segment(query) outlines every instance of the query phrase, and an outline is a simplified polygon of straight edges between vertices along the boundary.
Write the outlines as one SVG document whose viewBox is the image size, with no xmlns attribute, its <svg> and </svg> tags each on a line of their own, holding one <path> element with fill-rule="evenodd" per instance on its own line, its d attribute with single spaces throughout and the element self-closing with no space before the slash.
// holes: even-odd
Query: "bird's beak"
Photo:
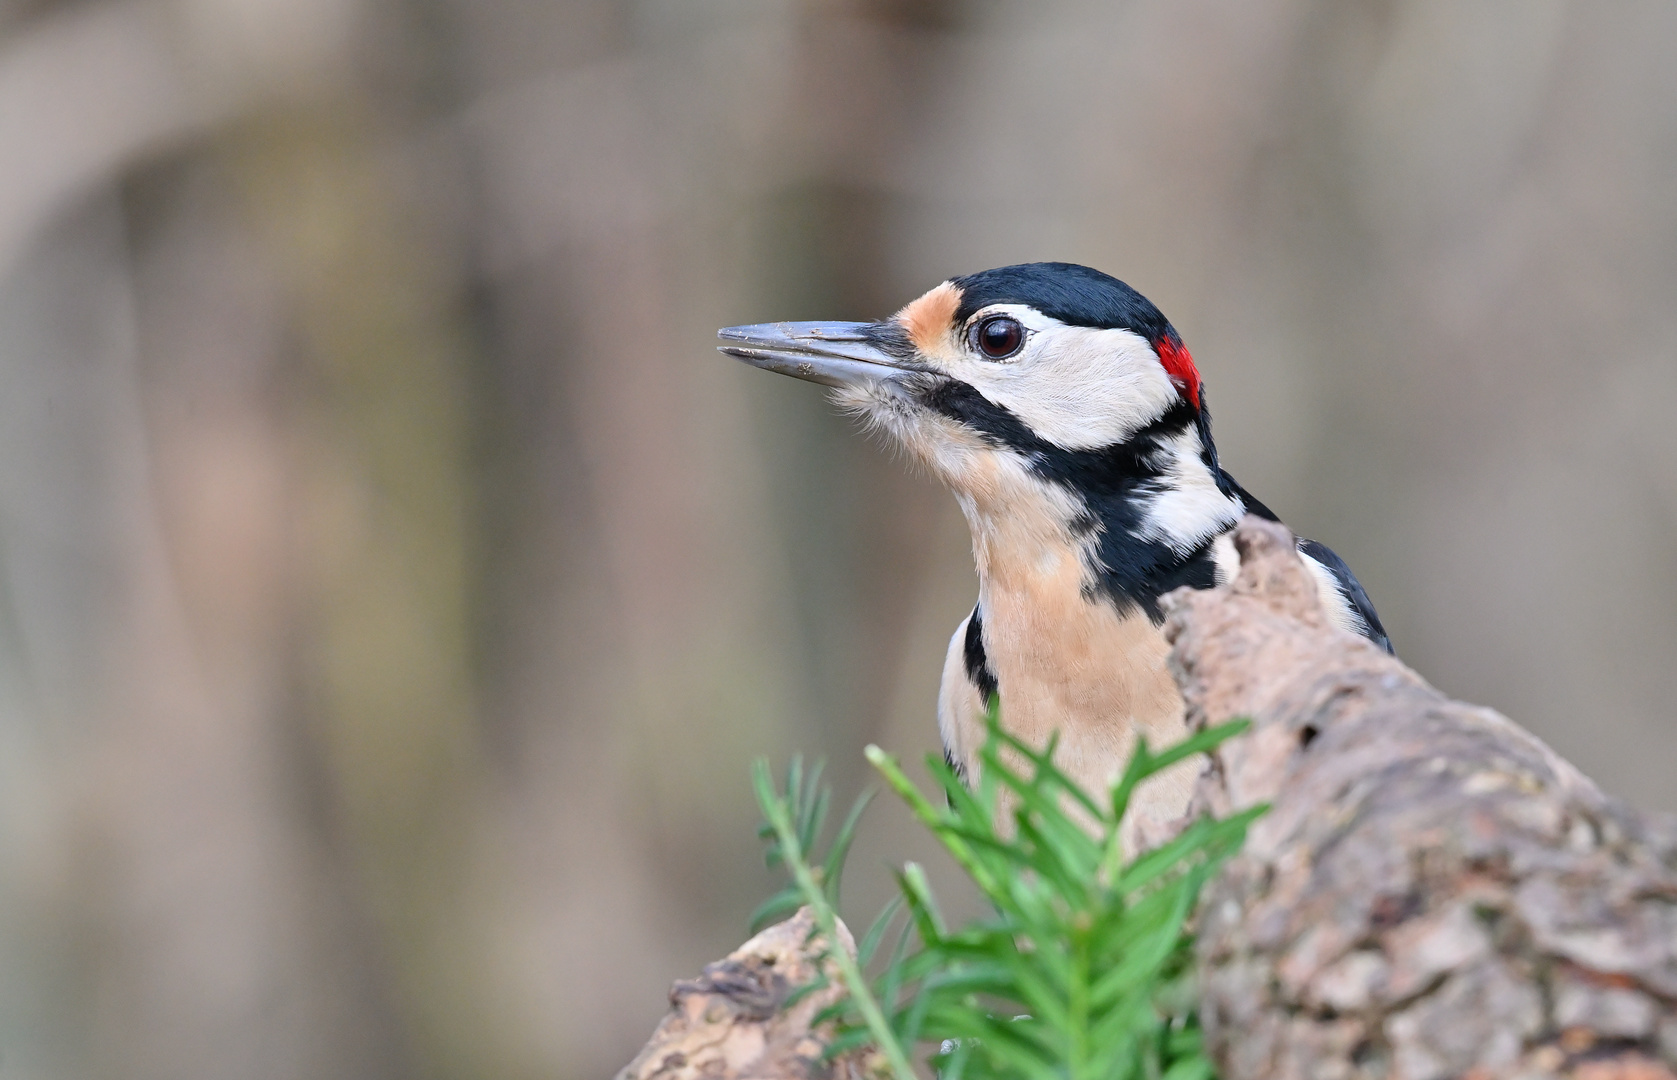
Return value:
<svg viewBox="0 0 1677 1080">
<path fill-rule="evenodd" d="M 878 332 L 874 324 L 855 322 L 782 322 L 724 328 L 718 332 L 720 351 L 760 368 L 833 387 L 850 387 L 891 381 L 916 368 L 882 351 L 869 331 Z"/>
</svg>

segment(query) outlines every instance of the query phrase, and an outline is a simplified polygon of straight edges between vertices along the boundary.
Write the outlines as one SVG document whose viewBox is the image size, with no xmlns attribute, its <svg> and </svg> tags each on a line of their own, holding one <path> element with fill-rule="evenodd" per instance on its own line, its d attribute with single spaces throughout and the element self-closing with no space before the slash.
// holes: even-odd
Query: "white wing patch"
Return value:
<svg viewBox="0 0 1677 1080">
<path fill-rule="evenodd" d="M 964 657 L 964 646 L 970 615 L 958 624 L 950 642 L 940 683 L 937 711 L 940 735 L 946 753 L 971 776 L 976 766 L 975 757 L 985 738 L 985 708 L 978 689 L 967 674 Z"/>
<path fill-rule="evenodd" d="M 1334 626 L 1349 633 L 1366 637 L 1369 629 L 1341 590 L 1336 577 L 1330 569 L 1301 549 L 1299 554 L 1306 568 L 1314 577 L 1328 617 Z"/>
<path fill-rule="evenodd" d="M 1215 569 L 1215 584 L 1220 587 L 1233 581 L 1238 574 L 1240 566 L 1240 557 L 1233 538 L 1233 529 L 1218 536 L 1212 543 L 1211 553 Z"/>
</svg>

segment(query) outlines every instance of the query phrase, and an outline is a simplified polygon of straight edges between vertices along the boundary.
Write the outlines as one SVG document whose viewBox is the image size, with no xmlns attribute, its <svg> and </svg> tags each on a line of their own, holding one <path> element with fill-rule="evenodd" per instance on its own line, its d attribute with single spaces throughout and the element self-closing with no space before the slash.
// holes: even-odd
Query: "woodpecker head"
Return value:
<svg viewBox="0 0 1677 1080">
<path fill-rule="evenodd" d="M 1199 374 L 1181 339 L 1157 308 L 1128 285 L 1098 271 L 1072 263 L 1037 263 L 998 268 L 944 282 L 887 319 L 876 323 L 776 323 L 721 330 L 722 351 L 760 367 L 835 387 L 835 398 L 888 431 L 960 493 L 980 495 L 1001 456 L 1040 466 L 1132 444 L 1139 435 L 1163 433 L 1161 427 L 1194 429 L 1208 455 L 1212 444 Z"/>
<path fill-rule="evenodd" d="M 987 564 L 1037 562 L 1054 546 L 1076 549 L 1087 571 L 1084 586 L 1156 612 L 1156 596 L 1179 584 L 1211 584 L 1209 544 L 1240 517 L 1246 496 L 1218 467 L 1200 377 L 1179 336 L 1155 306 L 1123 282 L 1087 267 L 1059 262 L 1004 267 L 946 281 L 883 321 L 868 323 L 776 323 L 723 329 L 721 351 L 759 367 L 834 387 L 836 399 L 888 432 L 951 487 L 971 523 L 982 575 Z"/>
</svg>

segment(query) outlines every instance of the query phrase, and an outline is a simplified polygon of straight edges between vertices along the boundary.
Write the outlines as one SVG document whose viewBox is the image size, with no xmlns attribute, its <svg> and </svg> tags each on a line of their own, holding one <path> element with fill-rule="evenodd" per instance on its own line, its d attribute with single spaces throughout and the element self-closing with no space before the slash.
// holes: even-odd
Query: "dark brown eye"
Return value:
<svg viewBox="0 0 1677 1080">
<path fill-rule="evenodd" d="M 1006 316 L 996 316 L 983 320 L 973 331 L 974 344 L 981 353 L 991 359 L 1003 359 L 1016 353 L 1022 346 L 1025 336 L 1024 328 L 1017 320 Z"/>
</svg>

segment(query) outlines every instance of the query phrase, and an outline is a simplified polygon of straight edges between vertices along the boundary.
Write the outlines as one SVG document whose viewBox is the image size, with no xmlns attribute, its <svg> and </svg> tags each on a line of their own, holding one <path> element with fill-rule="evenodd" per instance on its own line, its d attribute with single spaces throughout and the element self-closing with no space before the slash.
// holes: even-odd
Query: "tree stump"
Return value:
<svg viewBox="0 0 1677 1080">
<path fill-rule="evenodd" d="M 1429 1080 L 1567 1076 L 1585 1080 L 1677 1080 L 1677 818 L 1641 814 L 1609 797 L 1540 741 L 1492 710 L 1452 701 L 1371 643 L 1331 627 L 1285 527 L 1248 517 L 1236 533 L 1242 568 L 1228 588 L 1178 592 L 1166 599 L 1173 668 L 1188 704 L 1191 727 L 1250 716 L 1254 729 L 1220 748 L 1200 783 L 1200 805 L 1222 816 L 1263 802 L 1272 806 L 1201 900 L 1197 952 L 1207 1043 L 1224 1080 Z"/>
<path fill-rule="evenodd" d="M 861 1080 L 868 1075 L 869 1054 L 851 1053 L 823 1063 L 822 1057 L 832 1032 L 810 1021 L 843 993 L 838 974 L 829 961 L 826 965 L 827 987 L 805 994 L 786 1007 L 794 992 L 816 980 L 826 946 L 807 906 L 792 918 L 762 931 L 725 959 L 708 965 L 698 979 L 677 981 L 670 991 L 671 1010 L 636 1058 L 617 1075 L 617 1080 Z M 855 944 L 841 922 L 839 945 L 854 955 Z"/>
</svg>

